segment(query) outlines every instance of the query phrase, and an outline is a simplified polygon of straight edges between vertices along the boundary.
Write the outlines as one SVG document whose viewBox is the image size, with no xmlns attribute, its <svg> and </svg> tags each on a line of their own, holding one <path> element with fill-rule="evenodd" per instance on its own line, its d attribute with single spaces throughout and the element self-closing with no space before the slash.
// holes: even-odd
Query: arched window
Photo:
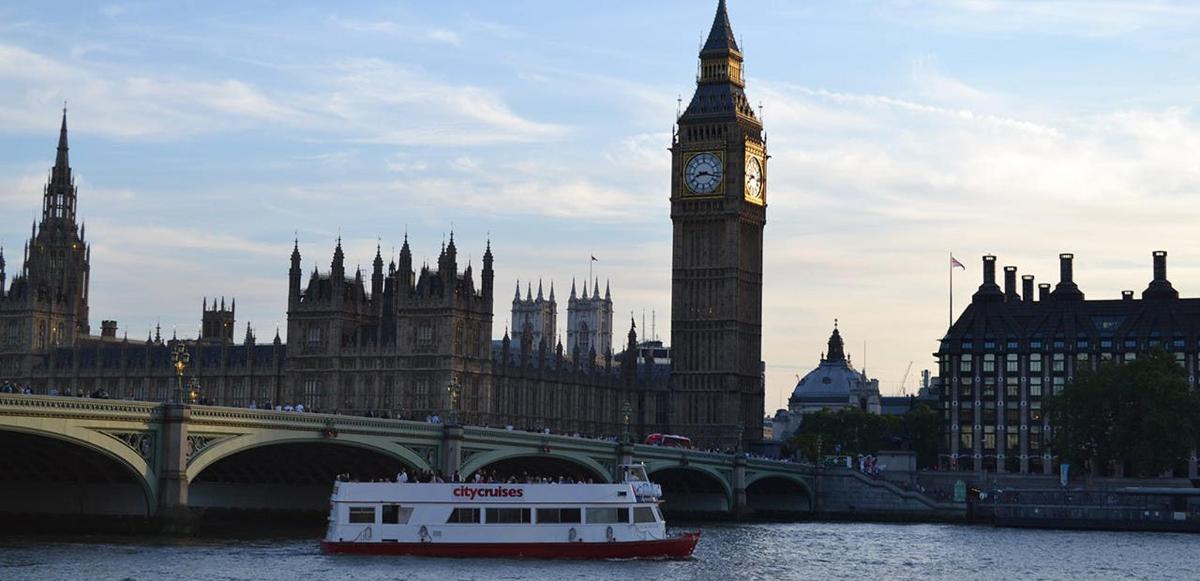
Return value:
<svg viewBox="0 0 1200 581">
<path fill-rule="evenodd" d="M 586 322 L 580 322 L 578 329 L 578 338 L 577 343 L 581 353 L 587 353 L 591 346 L 589 331 L 589 328 Z"/>
</svg>

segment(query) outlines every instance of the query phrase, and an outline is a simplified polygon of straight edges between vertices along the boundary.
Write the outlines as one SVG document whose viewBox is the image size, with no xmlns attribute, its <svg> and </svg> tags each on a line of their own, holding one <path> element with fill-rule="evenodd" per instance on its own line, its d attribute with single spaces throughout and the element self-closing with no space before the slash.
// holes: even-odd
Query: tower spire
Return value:
<svg viewBox="0 0 1200 581">
<path fill-rule="evenodd" d="M 65 101 L 64 103 L 55 165 L 56 170 L 62 169 L 69 170 L 69 155 L 67 121 L 66 115 L 67 111 Z"/>
<path fill-rule="evenodd" d="M 714 20 L 705 44 L 701 51 L 701 57 L 709 54 L 722 55 L 730 51 L 741 53 L 736 41 L 728 15 L 725 0 L 719 0 Z"/>
</svg>

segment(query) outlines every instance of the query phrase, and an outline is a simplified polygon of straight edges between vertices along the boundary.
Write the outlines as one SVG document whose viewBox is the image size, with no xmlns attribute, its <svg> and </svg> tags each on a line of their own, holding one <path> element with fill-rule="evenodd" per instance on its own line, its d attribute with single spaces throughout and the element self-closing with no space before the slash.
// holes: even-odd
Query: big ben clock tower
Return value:
<svg viewBox="0 0 1200 581">
<path fill-rule="evenodd" d="M 762 126 L 744 92 L 743 56 L 732 32 L 724 0 L 720 0 L 710 33 L 700 53 L 696 92 L 679 119 L 672 145 L 671 216 L 673 224 L 671 429 L 708 446 L 733 447 L 740 437 L 743 442 L 760 441 L 764 400 L 763 369 L 761 358 L 762 252 L 767 194 L 767 155 Z"/>
</svg>

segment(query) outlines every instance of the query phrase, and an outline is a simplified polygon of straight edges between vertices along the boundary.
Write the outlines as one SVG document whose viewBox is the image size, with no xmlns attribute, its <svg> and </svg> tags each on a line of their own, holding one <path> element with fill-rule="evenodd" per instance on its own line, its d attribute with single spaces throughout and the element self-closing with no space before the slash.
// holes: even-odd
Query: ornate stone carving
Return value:
<svg viewBox="0 0 1200 581">
<path fill-rule="evenodd" d="M 105 432 L 109 435 L 120 441 L 134 451 L 142 458 L 153 468 L 155 464 L 156 456 L 156 436 L 154 432 L 131 431 L 129 432 Z"/>
</svg>

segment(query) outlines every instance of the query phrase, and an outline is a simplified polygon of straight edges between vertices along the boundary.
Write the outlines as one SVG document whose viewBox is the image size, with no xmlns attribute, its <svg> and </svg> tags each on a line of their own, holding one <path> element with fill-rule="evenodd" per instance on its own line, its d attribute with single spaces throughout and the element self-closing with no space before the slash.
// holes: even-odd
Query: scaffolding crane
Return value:
<svg viewBox="0 0 1200 581">
<path fill-rule="evenodd" d="M 908 395 L 906 385 L 908 376 L 909 376 L 913 365 L 913 361 L 910 361 L 907 366 L 901 381 L 900 390 L 902 396 Z"/>
</svg>

